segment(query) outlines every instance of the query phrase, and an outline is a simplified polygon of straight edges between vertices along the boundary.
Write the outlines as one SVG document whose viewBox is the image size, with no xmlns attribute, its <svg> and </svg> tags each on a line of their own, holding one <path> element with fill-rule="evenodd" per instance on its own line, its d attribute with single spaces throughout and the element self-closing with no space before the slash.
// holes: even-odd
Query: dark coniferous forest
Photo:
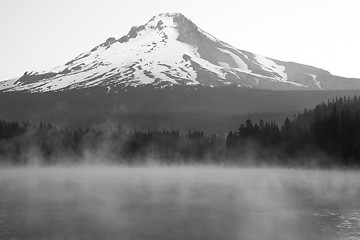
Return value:
<svg viewBox="0 0 360 240">
<path fill-rule="evenodd" d="M 245 124 L 241 124 L 237 131 L 229 133 L 226 141 L 227 149 L 232 152 L 231 154 L 237 156 L 242 156 L 251 155 L 256 159 L 262 162 L 271 161 L 276 161 L 273 163 L 297 165 L 315 164 L 323 166 L 339 165 L 344 166 L 356 166 L 360 165 L 360 99 L 356 96 L 352 98 L 337 98 L 326 103 L 322 103 L 311 110 L 304 110 L 302 114 L 295 115 L 293 119 L 286 118 L 283 124 L 280 126 L 274 122 L 266 122 L 260 121 L 254 124 L 248 119 Z"/>
<path fill-rule="evenodd" d="M 290 119 L 286 118 L 281 125 L 275 122 L 266 122 L 261 120 L 255 124 L 249 120 L 239 125 L 238 129 L 230 132 L 226 135 L 210 134 L 199 131 L 180 132 L 176 130 L 146 131 L 127 130 L 122 128 L 102 130 L 90 128 L 82 129 L 70 129 L 53 125 L 49 123 L 12 122 L 4 120 L 0 120 L 0 160 L 2 164 L 19 164 L 38 163 L 45 164 L 95 162 L 110 162 L 130 164 L 140 164 L 152 161 L 168 164 L 177 163 L 205 163 L 247 165 L 300 166 L 333 167 L 331 166 L 356 167 L 360 166 L 360 99 L 356 96 L 352 98 L 337 98 L 317 106 L 313 109 L 306 110 Z"/>
</svg>

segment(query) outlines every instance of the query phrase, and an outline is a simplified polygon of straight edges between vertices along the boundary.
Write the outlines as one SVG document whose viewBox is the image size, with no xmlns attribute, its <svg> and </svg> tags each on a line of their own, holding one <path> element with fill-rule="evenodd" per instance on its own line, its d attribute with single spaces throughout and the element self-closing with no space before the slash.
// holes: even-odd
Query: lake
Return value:
<svg viewBox="0 0 360 240">
<path fill-rule="evenodd" d="M 84 166 L 82 167 L 42 167 L 4 168 L 0 169 L 0 239 L 61 240 L 108 240 L 112 239 L 131 240 L 201 240 L 277 240 L 346 239 L 353 240 L 360 239 L 360 174 L 355 171 L 294 170 L 290 169 L 248 169 L 211 166 L 185 166 L 163 167 L 159 166 L 139 167 L 97 166 Z"/>
</svg>

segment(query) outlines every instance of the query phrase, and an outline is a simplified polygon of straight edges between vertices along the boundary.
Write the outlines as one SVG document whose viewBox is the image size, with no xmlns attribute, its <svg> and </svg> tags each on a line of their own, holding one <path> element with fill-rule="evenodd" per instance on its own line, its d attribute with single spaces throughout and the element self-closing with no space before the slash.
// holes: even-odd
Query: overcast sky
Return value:
<svg viewBox="0 0 360 240">
<path fill-rule="evenodd" d="M 89 50 L 103 42 L 109 37 L 120 37 L 127 34 L 131 26 L 145 24 L 152 16 L 164 12 L 181 12 L 201 28 L 218 38 L 238 48 L 280 60 L 293 61 L 323 68 L 337 75 L 360 78 L 360 0 L 354 0 L 203 0 L 75 0 L 0 0 L 0 81 L 20 76 L 26 71 L 49 69 L 69 61 L 81 53 Z"/>
</svg>

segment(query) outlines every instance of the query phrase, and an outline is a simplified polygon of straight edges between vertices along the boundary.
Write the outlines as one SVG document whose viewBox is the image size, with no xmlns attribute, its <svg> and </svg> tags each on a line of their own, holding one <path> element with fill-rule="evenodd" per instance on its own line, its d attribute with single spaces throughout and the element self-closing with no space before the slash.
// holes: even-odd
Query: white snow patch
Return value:
<svg viewBox="0 0 360 240">
<path fill-rule="evenodd" d="M 225 68 L 231 68 L 229 64 L 225 62 L 218 62 L 219 65 Z"/>
<path fill-rule="evenodd" d="M 321 86 L 321 82 L 317 80 L 317 76 L 313 74 L 309 74 L 313 79 L 317 87 L 321 90 L 323 90 L 323 88 Z"/>
<path fill-rule="evenodd" d="M 175 27 L 176 25 L 173 20 L 173 17 L 178 13 L 169 14 L 171 13 L 163 13 L 165 14 L 160 14 L 151 19 L 146 25 L 150 27 L 156 27 L 160 20 L 161 22 L 162 20 L 162 26 L 171 27 Z"/>
<path fill-rule="evenodd" d="M 220 50 L 222 52 L 230 55 L 238 66 L 239 67 L 235 68 L 243 72 L 249 72 L 247 73 L 251 72 L 248 68 L 247 64 L 239 57 L 237 56 L 233 53 L 228 50 L 223 49 L 219 48 L 217 49 Z"/>
<path fill-rule="evenodd" d="M 19 78 L 15 78 L 13 79 L 12 79 L 0 81 L 0 91 L 8 89 L 13 87 L 16 86 L 15 83 Z"/>
<path fill-rule="evenodd" d="M 273 82 L 277 82 L 280 80 L 275 79 L 271 77 L 265 76 L 259 74 L 251 73 L 247 73 L 253 76 L 255 76 L 259 78 L 265 79 Z M 304 87 L 306 88 L 309 87 L 303 84 L 291 81 L 281 81 L 282 82 L 291 84 L 298 87 Z M 260 79 L 255 79 L 258 85 L 259 80 Z"/>
<path fill-rule="evenodd" d="M 279 81 L 283 81 L 283 82 L 287 81 L 288 77 L 286 73 L 285 72 L 286 68 L 284 66 L 280 65 L 278 65 L 273 61 L 263 56 L 255 54 L 255 58 L 260 65 L 263 70 L 270 71 L 277 73 L 280 77 L 276 77 Z"/>
</svg>

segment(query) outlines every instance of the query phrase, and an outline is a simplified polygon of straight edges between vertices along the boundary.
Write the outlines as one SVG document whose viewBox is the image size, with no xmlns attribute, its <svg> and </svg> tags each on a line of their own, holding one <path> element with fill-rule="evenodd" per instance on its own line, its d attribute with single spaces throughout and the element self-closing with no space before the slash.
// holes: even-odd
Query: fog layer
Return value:
<svg viewBox="0 0 360 240">
<path fill-rule="evenodd" d="M 0 239 L 152 239 L 156 240 L 167 239 L 230 239 L 268 240 L 295 239 L 357 239 L 360 228 L 360 176 L 357 172 L 275 169 L 247 169 L 211 167 L 132 167 L 89 166 L 85 167 L 12 168 L 0 169 Z"/>
</svg>

